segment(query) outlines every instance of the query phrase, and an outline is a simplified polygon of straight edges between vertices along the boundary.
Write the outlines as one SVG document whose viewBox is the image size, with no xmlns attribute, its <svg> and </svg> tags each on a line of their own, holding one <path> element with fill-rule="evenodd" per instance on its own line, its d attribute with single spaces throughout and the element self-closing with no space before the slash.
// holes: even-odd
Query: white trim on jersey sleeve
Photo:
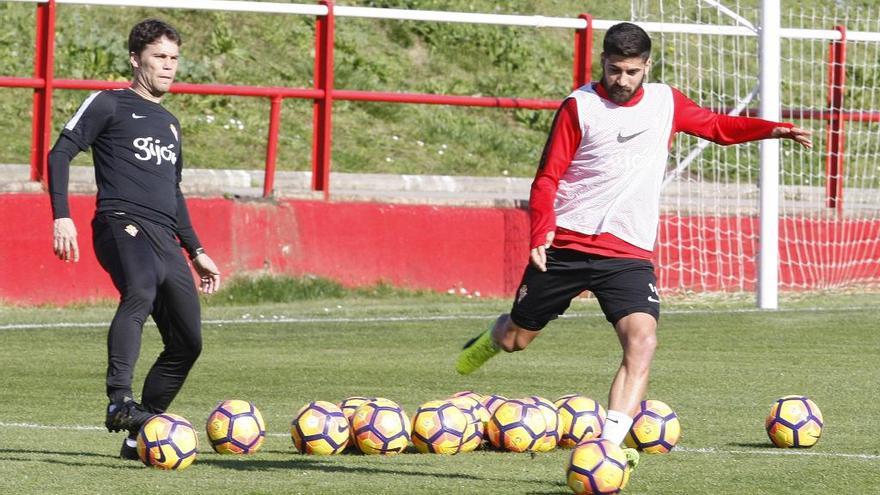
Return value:
<svg viewBox="0 0 880 495">
<path fill-rule="evenodd" d="M 65 129 L 72 131 L 76 126 L 79 121 L 91 103 L 102 91 L 98 91 L 91 94 L 80 106 L 76 113 L 65 126 Z"/>
</svg>

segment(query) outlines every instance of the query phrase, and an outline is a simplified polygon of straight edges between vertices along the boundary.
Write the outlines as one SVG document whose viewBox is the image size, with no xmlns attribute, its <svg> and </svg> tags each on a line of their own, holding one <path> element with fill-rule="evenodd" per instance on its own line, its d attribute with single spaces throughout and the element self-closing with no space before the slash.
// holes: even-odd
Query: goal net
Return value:
<svg viewBox="0 0 880 495">
<path fill-rule="evenodd" d="M 880 280 L 880 131 L 877 118 L 880 113 L 880 8 L 805 8 L 795 2 L 782 2 L 781 107 L 783 119 L 813 131 L 813 149 L 806 149 L 787 140 L 780 145 L 779 290 L 815 290 L 876 286 Z M 679 133 L 674 142 L 663 191 L 657 262 L 661 286 L 668 291 L 752 291 L 756 288 L 759 221 L 759 144 L 752 143 L 723 147 Z M 725 113 L 758 116 L 759 42 L 757 35 L 722 35 L 719 28 L 700 35 L 681 32 L 652 32 L 654 64 L 649 78 L 676 86 L 701 105 Z M 632 0 L 632 21 L 733 26 L 755 30 L 761 19 L 756 3 L 708 1 Z M 846 27 L 845 53 L 835 51 L 845 70 L 836 74 L 830 68 L 830 55 L 837 45 L 827 34 L 838 26 Z"/>
</svg>

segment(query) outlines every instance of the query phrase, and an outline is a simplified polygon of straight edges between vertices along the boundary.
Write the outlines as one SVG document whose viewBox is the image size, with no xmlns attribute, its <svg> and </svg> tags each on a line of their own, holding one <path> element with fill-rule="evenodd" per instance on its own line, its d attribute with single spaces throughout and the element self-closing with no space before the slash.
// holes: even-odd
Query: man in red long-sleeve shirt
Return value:
<svg viewBox="0 0 880 495">
<path fill-rule="evenodd" d="M 470 374 L 501 350 L 512 352 L 524 349 L 547 323 L 565 311 L 573 298 L 587 289 L 595 295 L 608 321 L 613 325 L 623 349 L 623 359 L 610 387 L 607 419 L 601 436 L 620 445 L 632 423 L 632 418 L 646 392 L 650 366 L 656 346 L 660 304 L 652 258 L 659 218 L 659 197 L 671 141 L 676 132 L 686 132 L 724 145 L 769 138 L 787 138 L 809 148 L 811 132 L 789 124 L 718 114 L 700 107 L 670 85 L 644 82 L 650 65 L 651 40 L 645 31 L 632 23 L 620 23 L 608 29 L 603 44 L 601 81 L 576 89 L 562 104 L 555 117 L 531 191 L 530 202 L 531 229 L 530 258 L 510 313 L 501 315 L 490 328 L 466 344 L 455 366 L 460 374 Z M 631 465 L 636 465 L 639 456 L 633 449 L 625 449 Z"/>
</svg>

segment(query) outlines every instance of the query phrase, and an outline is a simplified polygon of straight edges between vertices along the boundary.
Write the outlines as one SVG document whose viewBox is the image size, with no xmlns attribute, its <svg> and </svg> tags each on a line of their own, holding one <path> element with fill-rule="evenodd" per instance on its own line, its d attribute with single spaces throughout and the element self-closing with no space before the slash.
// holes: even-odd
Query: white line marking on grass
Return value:
<svg viewBox="0 0 880 495">
<path fill-rule="evenodd" d="M 314 317 L 292 318 L 262 318 L 203 320 L 202 325 L 247 324 L 310 323 L 350 323 L 435 321 L 470 319 L 484 319 L 497 317 L 497 315 L 436 315 L 438 316 L 414 317 L 409 316 L 395 317 Z M 94 328 L 109 327 L 110 322 L 92 322 L 76 323 L 62 322 L 60 323 L 28 324 L 12 324 L 0 325 L 0 330 L 83 328 Z M 156 326 L 151 320 L 145 324 Z"/>
<path fill-rule="evenodd" d="M 106 431 L 106 428 L 98 426 L 88 425 L 46 425 L 34 423 L 20 422 L 6 422 L 0 421 L 0 428 L 19 429 L 32 429 L 56 431 Z M 289 437 L 290 433 L 275 433 L 267 432 L 267 436 L 278 437 Z"/>
<path fill-rule="evenodd" d="M 868 454 L 860 454 L 782 449 L 750 450 L 728 449 L 722 449 L 710 447 L 703 448 L 681 447 L 676 447 L 674 452 L 693 454 L 748 455 L 776 455 L 809 456 L 833 458 L 847 458 L 869 460 L 880 460 L 880 455 Z M 58 431 L 104 431 L 104 427 L 84 425 L 46 425 L 34 423 L 18 422 L 6 422 L 0 421 L 0 428 L 34 429 Z M 288 433 L 267 432 L 267 436 L 276 437 L 289 437 Z"/>
<path fill-rule="evenodd" d="M 108 327 L 110 322 L 78 323 L 74 323 L 58 322 L 60 323 L 42 324 L 12 324 L 0 325 L 0 330 L 18 330 L 23 329 L 27 330 L 36 329 L 45 329 L 80 328 Z"/>
<path fill-rule="evenodd" d="M 870 460 L 880 460 L 880 455 L 864 454 L 856 454 L 801 450 L 783 449 L 749 450 L 719 449 L 710 447 L 701 448 L 676 447 L 674 450 L 686 453 L 716 454 L 775 455 L 809 456 L 822 457 L 847 458 Z"/>
<path fill-rule="evenodd" d="M 45 425 L 32 423 L 18 422 L 6 422 L 0 421 L 0 427 L 5 428 L 39 429 L 48 430 L 58 430 L 87 431 L 100 431 L 106 429 L 98 426 L 76 425 Z"/>
<path fill-rule="evenodd" d="M 450 315 L 417 316 L 357 317 L 326 317 L 320 316 L 295 318 L 272 316 L 271 317 L 203 320 L 203 325 L 246 324 L 334 323 L 371 323 L 394 322 L 443 321 L 466 320 L 482 320 L 496 318 L 498 314 L 475 315 L 458 314 Z M 824 308 L 800 308 L 778 309 L 770 312 L 757 308 L 699 309 L 674 309 L 662 311 L 662 315 L 721 314 L 736 314 L 765 312 L 769 314 L 799 312 L 836 312 L 875 311 L 876 307 L 856 306 Z M 110 321 L 104 322 L 87 322 L 77 323 L 71 322 L 10 324 L 0 325 L 0 330 L 23 330 L 78 328 L 104 328 L 109 327 Z M 590 317 L 604 317 L 598 307 L 596 312 L 586 313 L 571 313 L 561 316 L 560 319 Z M 146 324 L 155 325 L 152 321 Z"/>
</svg>

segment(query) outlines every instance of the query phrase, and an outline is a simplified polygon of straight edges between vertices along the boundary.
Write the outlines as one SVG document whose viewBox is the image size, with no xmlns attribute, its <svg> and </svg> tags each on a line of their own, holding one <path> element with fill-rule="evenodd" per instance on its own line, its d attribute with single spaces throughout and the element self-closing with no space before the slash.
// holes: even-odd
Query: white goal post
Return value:
<svg viewBox="0 0 880 495">
<path fill-rule="evenodd" d="M 759 205 L 760 223 L 757 260 L 758 266 L 757 303 L 761 309 L 776 309 L 778 305 L 778 271 L 779 255 L 778 251 L 779 235 L 778 223 L 779 213 L 779 161 L 780 143 L 776 140 L 765 140 L 760 143 L 760 196 Z M 760 51 L 760 107 L 759 116 L 766 120 L 779 121 L 781 116 L 780 83 L 780 8 L 778 0 L 762 0 L 759 47 Z"/>
<path fill-rule="evenodd" d="M 757 7 L 756 2 L 714 1 L 631 0 L 633 21 L 681 26 L 687 19 L 702 27 L 715 26 L 716 30 L 692 29 L 651 33 L 655 43 L 652 79 L 672 84 L 702 105 L 721 111 L 792 122 L 813 131 L 813 149 L 773 140 L 727 147 L 710 145 L 694 137 L 678 135 L 674 144 L 663 194 L 663 218 L 659 240 L 659 269 L 662 287 L 687 291 L 756 291 L 760 308 L 776 308 L 778 291 L 846 289 L 876 287 L 880 281 L 880 130 L 877 123 L 880 119 L 880 12 L 875 8 L 802 8 L 799 3 L 765 0 Z"/>
</svg>

